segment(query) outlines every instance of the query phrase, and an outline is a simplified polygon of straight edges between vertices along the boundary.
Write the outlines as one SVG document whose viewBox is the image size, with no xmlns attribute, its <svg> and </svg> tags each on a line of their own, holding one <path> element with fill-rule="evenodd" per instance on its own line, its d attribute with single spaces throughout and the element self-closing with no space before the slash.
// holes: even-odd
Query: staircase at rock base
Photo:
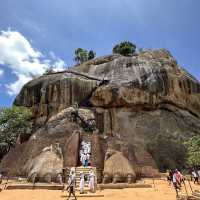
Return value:
<svg viewBox="0 0 200 200">
<path fill-rule="evenodd" d="M 87 180 L 85 180 L 84 188 L 85 186 L 86 190 L 89 186 L 89 183 L 88 176 L 91 169 L 94 173 L 95 175 L 95 183 L 97 179 L 96 178 L 97 176 L 96 171 L 96 167 L 87 166 L 89 167 L 79 166 L 81 167 L 77 167 L 75 168 L 76 180 L 76 187 L 79 188 L 80 182 L 80 172 L 82 172 L 85 174 L 83 175 L 87 177 Z"/>
</svg>

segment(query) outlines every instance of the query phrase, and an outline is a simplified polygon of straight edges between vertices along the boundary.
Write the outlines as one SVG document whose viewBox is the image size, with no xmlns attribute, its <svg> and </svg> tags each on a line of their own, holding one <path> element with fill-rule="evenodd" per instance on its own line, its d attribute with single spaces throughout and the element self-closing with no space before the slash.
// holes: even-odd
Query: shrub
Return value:
<svg viewBox="0 0 200 200">
<path fill-rule="evenodd" d="M 94 58 L 96 55 L 96 53 L 92 50 L 89 51 L 89 52 L 86 50 L 81 48 L 77 48 L 75 51 L 75 55 L 74 60 L 79 64 L 83 63 L 84 62 Z"/>
<path fill-rule="evenodd" d="M 113 54 L 119 54 L 125 56 L 131 56 L 135 53 L 136 47 L 136 45 L 128 41 L 123 41 L 125 42 L 121 42 L 120 44 L 115 45 L 112 51 L 113 51 Z"/>
</svg>

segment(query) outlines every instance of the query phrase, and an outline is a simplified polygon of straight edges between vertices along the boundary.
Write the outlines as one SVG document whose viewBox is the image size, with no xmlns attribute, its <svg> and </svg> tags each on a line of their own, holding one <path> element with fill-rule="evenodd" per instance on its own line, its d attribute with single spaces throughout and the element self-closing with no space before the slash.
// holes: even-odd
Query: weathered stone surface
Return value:
<svg viewBox="0 0 200 200">
<path fill-rule="evenodd" d="M 104 78 L 110 80 L 109 84 L 103 85 L 94 92 L 91 98 L 92 104 L 97 107 L 130 107 L 136 111 L 145 109 L 154 110 L 163 104 L 171 104 L 189 111 L 199 116 L 200 116 L 200 107 L 199 103 L 200 95 L 200 88 L 199 83 L 196 79 L 192 77 L 184 70 L 179 67 L 173 57 L 165 50 L 157 50 L 155 51 L 148 51 L 133 57 L 120 57 L 108 63 L 95 66 L 91 66 L 88 70 L 89 75 Z M 81 66 L 78 71 L 81 72 Z"/>
<path fill-rule="evenodd" d="M 73 111 L 73 107 L 70 107 L 53 116 L 49 119 L 44 127 L 38 129 L 31 137 L 27 143 L 19 144 L 6 155 L 0 164 L 0 170 L 8 172 L 10 176 L 29 176 L 29 177 L 33 174 L 32 169 L 34 169 L 34 173 L 40 175 L 40 180 L 44 181 L 44 175 L 49 173 L 48 168 L 46 169 L 42 167 L 45 172 L 41 172 L 40 166 L 48 164 L 48 162 L 51 162 L 51 156 L 48 157 L 50 151 L 43 151 L 48 147 L 55 146 L 59 145 L 62 155 L 63 159 L 62 168 L 69 167 L 76 165 L 78 160 L 79 134 L 73 134 L 74 130 L 81 131 L 84 135 L 84 131 L 80 125 L 71 121 L 71 111 Z M 78 111 L 81 113 L 81 116 L 90 117 L 85 114 L 87 113 L 92 114 L 88 110 L 82 109 Z M 55 180 L 55 174 L 53 174 L 52 179 Z M 61 169 L 59 167 L 59 170 L 55 170 L 55 173 Z M 49 159 L 44 160 L 45 156 Z M 36 164 L 42 164 L 39 166 Z"/>
<path fill-rule="evenodd" d="M 103 170 L 104 166 L 104 162 L 105 152 L 104 148 L 103 148 L 105 144 L 103 144 L 107 142 L 101 139 L 99 134 L 97 133 L 93 133 L 91 141 L 92 145 L 91 154 L 92 154 L 91 159 L 91 164 L 99 169 Z"/>
<path fill-rule="evenodd" d="M 131 174 L 132 179 L 135 180 L 136 174 L 133 168 L 133 167 L 127 158 L 125 158 L 123 154 L 120 152 L 110 149 L 108 149 L 106 153 L 106 157 L 104 169 L 104 183 L 109 183 L 111 180 L 113 183 L 122 182 L 126 182 L 128 178 L 129 175 L 129 178 Z"/>
<path fill-rule="evenodd" d="M 69 167 L 73 167 L 78 165 L 79 153 L 80 136 L 80 132 L 76 131 L 72 134 L 72 135 L 67 141 L 65 144 L 63 151 L 65 152 L 64 161 L 64 168 Z"/>
<path fill-rule="evenodd" d="M 177 64 L 175 60 L 168 51 L 162 49 L 158 50 L 148 50 L 130 57 L 126 57 L 118 55 L 107 56 L 99 58 L 86 62 L 79 66 L 75 66 L 69 71 L 42 76 L 26 84 L 21 91 L 14 103 L 20 105 L 30 107 L 34 113 L 35 131 L 33 135 L 27 143 L 16 146 L 16 153 L 14 149 L 5 157 L 0 165 L 0 168 L 7 168 L 13 174 L 22 174 L 26 173 L 20 167 L 25 165 L 29 159 L 34 159 L 39 155 L 45 147 L 59 142 L 64 159 L 64 166 L 73 165 L 78 162 L 72 158 L 71 152 L 76 152 L 74 158 L 77 158 L 78 136 L 72 136 L 73 131 L 77 130 L 81 131 L 81 135 L 87 134 L 88 129 L 84 128 L 85 123 L 97 126 L 100 135 L 93 135 L 91 140 L 94 148 L 92 158 L 92 163 L 100 168 L 104 167 L 106 157 L 105 152 L 111 149 L 120 153 L 128 162 L 133 168 L 136 175 L 147 176 L 154 176 L 158 175 L 157 166 L 161 169 L 165 169 L 171 167 L 178 167 L 184 164 L 184 156 L 183 141 L 188 138 L 194 135 L 200 134 L 200 85 L 198 81 Z M 71 106 L 76 103 L 80 106 L 78 110 L 81 119 L 75 121 L 70 114 L 77 110 Z M 17 165 L 19 169 L 15 169 L 10 167 L 13 163 Z M 13 155 L 18 158 L 13 161 Z M 32 139 L 36 136 L 36 140 Z"/>
<path fill-rule="evenodd" d="M 29 159 L 29 160 L 23 168 L 25 168 L 23 170 L 27 172 L 28 176 L 28 179 L 31 179 L 35 174 L 35 176 L 39 181 L 43 182 L 47 182 L 56 181 L 58 174 L 62 173 L 63 163 L 63 158 L 62 151 L 59 145 L 60 144 L 56 144 L 48 147 L 45 147 L 40 154 L 33 159 Z"/>
<path fill-rule="evenodd" d="M 84 104 L 85 99 L 89 98 L 91 93 L 98 83 L 98 81 L 91 78 L 91 79 L 84 76 L 79 75 L 69 72 L 65 72 L 56 74 L 49 75 L 45 75 L 35 79 L 25 85 L 22 89 L 20 93 L 15 100 L 14 105 L 21 105 L 26 106 L 31 108 L 34 114 L 36 121 L 39 125 L 43 125 L 48 119 L 48 118 L 52 116 L 58 112 L 76 103 L 80 104 Z"/>
</svg>

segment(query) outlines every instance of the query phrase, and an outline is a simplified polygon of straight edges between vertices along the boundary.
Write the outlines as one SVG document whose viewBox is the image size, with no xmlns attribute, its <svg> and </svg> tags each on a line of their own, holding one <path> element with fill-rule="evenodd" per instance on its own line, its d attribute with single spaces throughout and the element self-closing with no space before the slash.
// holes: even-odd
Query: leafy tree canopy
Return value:
<svg viewBox="0 0 200 200">
<path fill-rule="evenodd" d="M 94 58 L 96 55 L 96 53 L 92 50 L 89 51 L 89 53 L 86 49 L 78 48 L 75 50 L 75 55 L 74 60 L 79 64 Z"/>
<path fill-rule="evenodd" d="M 113 51 L 113 54 L 119 54 L 125 56 L 132 56 L 134 53 L 136 49 L 136 45 L 128 41 L 125 41 L 120 43 L 116 45 L 115 45 L 112 51 Z"/>
<path fill-rule="evenodd" d="M 12 106 L 14 107 L 8 108 L 2 108 L 0 111 L 0 159 L 9 151 L 11 147 L 15 145 L 18 137 L 25 137 L 30 136 L 30 135 L 32 131 L 32 125 L 29 119 L 30 119 L 32 115 L 29 109 L 22 107 Z"/>
<path fill-rule="evenodd" d="M 194 136 L 188 140 L 185 144 L 187 151 L 187 162 L 189 166 L 193 167 L 200 166 L 200 136 Z"/>
<path fill-rule="evenodd" d="M 88 53 L 88 60 L 90 60 L 94 58 L 95 58 L 96 54 L 93 50 L 90 50 Z"/>
</svg>

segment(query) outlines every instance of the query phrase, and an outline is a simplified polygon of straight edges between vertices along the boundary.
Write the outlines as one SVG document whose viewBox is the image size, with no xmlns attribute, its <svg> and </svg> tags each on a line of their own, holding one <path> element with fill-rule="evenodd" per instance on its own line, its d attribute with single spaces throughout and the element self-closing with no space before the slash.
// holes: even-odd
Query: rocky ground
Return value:
<svg viewBox="0 0 200 200">
<path fill-rule="evenodd" d="M 95 200 L 97 199 L 102 200 L 106 199 L 107 200 L 123 200 L 121 199 L 128 200 L 134 199 L 139 200 L 145 200 L 149 199 L 154 200 L 174 200 L 176 199 L 176 195 L 174 190 L 173 187 L 168 185 L 167 181 L 163 180 L 155 180 L 155 187 L 153 187 L 153 180 L 151 179 L 147 179 L 149 180 L 145 180 L 145 183 L 152 184 L 152 188 L 134 188 L 113 190 L 109 189 L 110 190 L 97 191 L 97 194 L 104 195 L 104 197 L 98 197 L 100 198 L 94 197 L 87 197 L 85 198 L 81 197 L 81 199 L 86 200 L 86 199 Z M 59 200 L 66 199 L 66 194 L 65 192 L 49 190 L 6 190 L 2 192 L 1 191 L 0 196 L 1 200 L 44 200 L 42 199 L 49 200 Z M 200 190 L 200 186 L 192 184 L 193 189 L 195 189 Z M 189 185 L 186 183 L 187 188 L 189 193 L 190 192 Z M 184 187 L 182 190 L 182 194 L 186 193 L 185 192 Z"/>
</svg>

